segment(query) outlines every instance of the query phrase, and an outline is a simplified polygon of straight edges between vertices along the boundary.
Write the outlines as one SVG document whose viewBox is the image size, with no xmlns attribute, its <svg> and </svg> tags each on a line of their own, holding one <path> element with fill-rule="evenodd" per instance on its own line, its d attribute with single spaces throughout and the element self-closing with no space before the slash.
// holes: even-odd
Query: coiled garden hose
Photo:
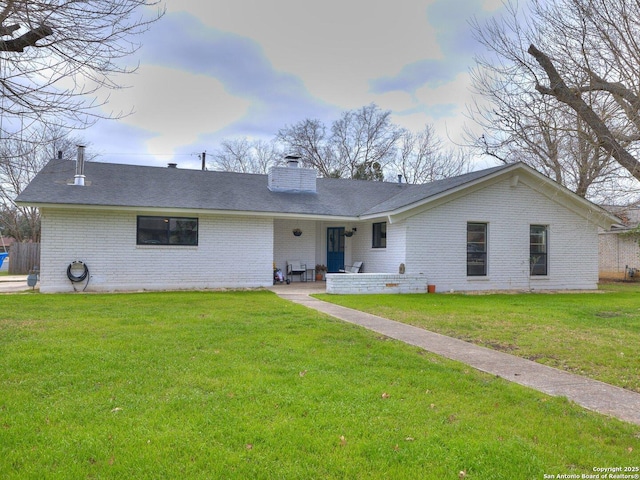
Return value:
<svg viewBox="0 0 640 480">
<path fill-rule="evenodd" d="M 67 275 L 68 279 L 73 283 L 71 284 L 82 282 L 86 280 L 86 283 L 83 289 L 83 292 L 87 287 L 90 279 L 89 274 L 89 270 L 87 265 L 81 261 L 74 261 L 67 267 Z M 79 274 L 75 274 L 80 268 L 82 268 L 82 272 Z M 75 291 L 76 290 L 75 285 L 73 285 Z"/>
</svg>

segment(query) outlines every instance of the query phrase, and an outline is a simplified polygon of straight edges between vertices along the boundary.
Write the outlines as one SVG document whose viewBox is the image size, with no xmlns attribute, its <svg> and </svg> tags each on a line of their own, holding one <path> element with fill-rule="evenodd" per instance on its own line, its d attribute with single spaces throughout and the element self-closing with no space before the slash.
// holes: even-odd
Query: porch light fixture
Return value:
<svg viewBox="0 0 640 480">
<path fill-rule="evenodd" d="M 292 230 L 294 236 L 298 237 L 302 235 L 302 230 L 298 228 L 296 228 Z"/>
<path fill-rule="evenodd" d="M 346 230 L 344 233 L 345 237 L 349 237 L 353 236 L 353 234 L 358 230 L 356 229 L 358 228 L 354 227 L 350 230 Z"/>
</svg>

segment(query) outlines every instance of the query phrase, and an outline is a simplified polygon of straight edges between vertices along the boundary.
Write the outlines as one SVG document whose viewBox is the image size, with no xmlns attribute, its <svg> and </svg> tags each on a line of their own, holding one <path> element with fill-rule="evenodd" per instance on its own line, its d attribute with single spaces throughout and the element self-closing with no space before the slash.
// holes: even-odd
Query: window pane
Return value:
<svg viewBox="0 0 640 480">
<path fill-rule="evenodd" d="M 197 220 L 188 218 L 171 218 L 169 224 L 170 228 L 169 237 L 169 243 L 173 245 L 197 245 Z"/>
<path fill-rule="evenodd" d="M 160 217 L 138 217 L 137 244 L 156 244 L 165 245 L 169 243 L 167 225 L 168 219 Z"/>
<path fill-rule="evenodd" d="M 165 217 L 139 216 L 137 219 L 137 244 L 142 245 L 198 245 L 198 218 Z"/>
<path fill-rule="evenodd" d="M 386 222 L 382 222 L 380 223 L 374 223 L 373 226 L 372 244 L 372 248 L 386 248 Z"/>
<path fill-rule="evenodd" d="M 487 273 L 487 224 L 475 223 L 467 223 L 467 276 L 485 276 Z"/>
<path fill-rule="evenodd" d="M 482 276 L 486 275 L 486 254 L 467 254 L 467 276 Z"/>
<path fill-rule="evenodd" d="M 547 230 L 547 226 L 541 225 L 530 225 L 530 275 L 547 275 L 548 271 Z"/>
</svg>

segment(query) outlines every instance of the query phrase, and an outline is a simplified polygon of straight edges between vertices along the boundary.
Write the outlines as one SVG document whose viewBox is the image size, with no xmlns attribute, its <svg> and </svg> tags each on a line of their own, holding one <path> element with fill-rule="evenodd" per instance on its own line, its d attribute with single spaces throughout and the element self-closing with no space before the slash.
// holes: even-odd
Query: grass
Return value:
<svg viewBox="0 0 640 480">
<path fill-rule="evenodd" d="M 319 295 L 321 299 L 368 312 L 515 355 L 635 391 L 640 393 L 640 358 L 637 347 L 640 343 L 640 284 L 608 284 L 598 293 L 465 295 L 461 294 L 423 295 L 363 295 L 357 296 Z"/>
<path fill-rule="evenodd" d="M 133 478 L 332 479 L 399 478 L 444 479 L 540 479 L 545 474 L 593 474 L 593 467 L 640 465 L 640 427 L 591 413 L 561 398 L 549 397 L 279 299 L 270 292 L 192 292 L 98 295 L 5 295 L 0 298 L 0 479 Z"/>
</svg>

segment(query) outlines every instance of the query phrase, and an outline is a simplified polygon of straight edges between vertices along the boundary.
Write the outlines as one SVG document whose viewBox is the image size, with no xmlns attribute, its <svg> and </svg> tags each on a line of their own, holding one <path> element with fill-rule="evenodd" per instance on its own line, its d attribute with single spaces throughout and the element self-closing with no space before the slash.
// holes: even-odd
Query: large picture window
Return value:
<svg viewBox="0 0 640 480">
<path fill-rule="evenodd" d="M 487 223 L 467 223 L 467 276 L 487 276 Z"/>
<path fill-rule="evenodd" d="M 181 245 L 191 246 L 198 245 L 198 219 L 194 218 L 151 216 L 137 216 L 137 245 Z"/>
<path fill-rule="evenodd" d="M 386 248 L 386 222 L 381 222 L 379 223 L 374 223 L 373 226 L 372 244 L 372 248 Z"/>
<path fill-rule="evenodd" d="M 530 225 L 530 274 L 533 276 L 544 276 L 548 274 L 548 230 L 546 225 Z"/>
</svg>

